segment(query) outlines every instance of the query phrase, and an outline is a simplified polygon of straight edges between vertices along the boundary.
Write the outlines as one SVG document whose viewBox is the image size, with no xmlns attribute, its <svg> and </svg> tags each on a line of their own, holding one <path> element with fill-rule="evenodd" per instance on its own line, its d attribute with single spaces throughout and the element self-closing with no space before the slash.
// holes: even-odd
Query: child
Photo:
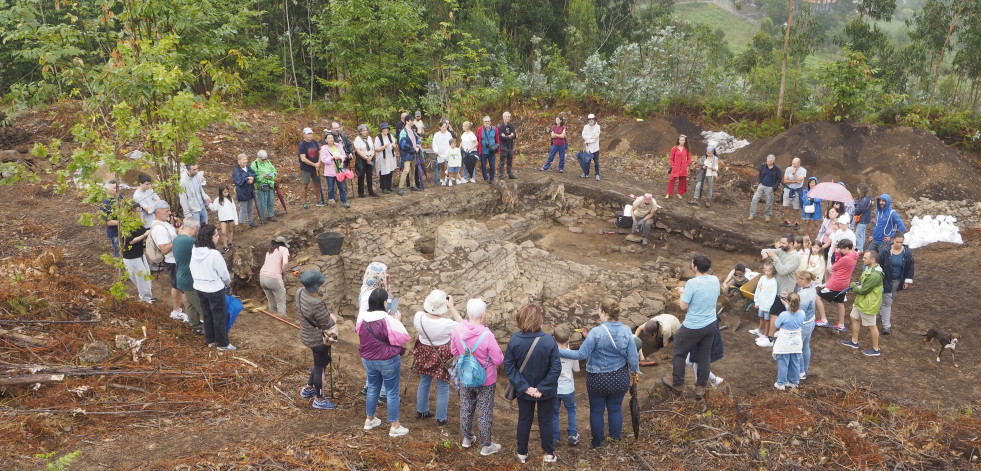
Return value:
<svg viewBox="0 0 981 471">
<path fill-rule="evenodd" d="M 808 197 L 808 192 L 818 184 L 818 180 L 815 176 L 808 179 L 807 189 L 804 190 L 802 197 L 804 204 L 802 211 L 802 216 L 804 233 L 809 236 L 816 233 L 811 230 L 816 225 L 816 221 L 821 221 L 822 218 L 821 199 Z"/>
<path fill-rule="evenodd" d="M 730 296 L 735 293 L 738 293 L 741 287 L 748 282 L 748 281 L 745 275 L 746 271 L 745 265 L 739 262 L 728 275 L 722 285 L 727 296 Z"/>
<path fill-rule="evenodd" d="M 797 388 L 800 380 L 800 365 L 803 345 L 802 338 L 802 330 L 805 314 L 801 307 L 800 296 L 796 293 L 792 293 L 787 296 L 785 304 L 788 309 L 779 315 L 776 321 L 776 326 L 780 328 L 779 333 L 773 347 L 773 356 L 778 364 L 778 375 L 774 387 L 779 390 L 785 390 L 788 385 L 793 388 Z"/>
<path fill-rule="evenodd" d="M 223 253 L 234 247 L 232 244 L 233 239 L 234 227 L 239 222 L 238 213 L 234 201 L 231 197 L 229 186 L 222 183 L 219 187 L 219 195 L 217 199 L 211 202 L 209 209 L 218 213 L 218 217 L 220 222 L 221 239 L 224 243 Z"/>
<path fill-rule="evenodd" d="M 450 148 L 446 156 L 447 164 L 448 186 L 453 186 L 455 181 L 458 185 L 462 182 L 460 174 L 460 170 L 462 165 L 462 153 L 456 138 L 451 138 L 449 142 Z"/>
<path fill-rule="evenodd" d="M 579 435 L 577 429 L 577 421 L 575 397 L 575 387 L 573 373 L 580 371 L 579 362 L 575 360 L 561 358 L 562 369 L 559 377 L 552 420 L 554 433 L 554 443 L 558 442 L 560 434 L 559 423 L 560 407 L 563 403 L 567 409 L 568 422 L 567 427 L 569 445 L 576 445 L 579 441 Z M 569 343 L 571 331 L 567 324 L 561 324 L 554 327 L 553 336 L 559 348 L 570 349 Z"/>
<path fill-rule="evenodd" d="M 826 263 L 820 247 L 812 244 L 809 237 L 805 237 L 803 244 L 805 256 L 802 253 L 802 258 L 806 265 L 804 268 L 814 276 L 813 281 L 819 285 L 823 283 Z"/>
<path fill-rule="evenodd" d="M 778 286 L 775 276 L 775 269 L 772 263 L 766 263 L 763 268 L 763 274 L 758 283 L 754 296 L 754 303 L 757 307 L 759 312 L 759 327 L 749 332 L 749 333 L 760 337 L 764 336 L 769 337 L 773 337 L 774 323 L 771 314 L 768 310 L 773 305 L 776 298 Z"/>
</svg>

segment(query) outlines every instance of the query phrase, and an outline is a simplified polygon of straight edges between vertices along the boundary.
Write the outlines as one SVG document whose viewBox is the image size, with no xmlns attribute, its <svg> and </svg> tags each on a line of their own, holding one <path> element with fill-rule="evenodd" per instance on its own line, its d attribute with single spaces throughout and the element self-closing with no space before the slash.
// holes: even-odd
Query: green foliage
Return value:
<svg viewBox="0 0 981 471">
<path fill-rule="evenodd" d="M 836 121 L 847 120 L 857 118 L 865 111 L 872 109 L 873 94 L 878 90 L 880 80 L 874 77 L 875 71 L 868 65 L 864 54 L 845 48 L 843 57 L 837 61 L 827 64 L 821 71 L 821 82 L 826 91 L 826 95 L 823 107 L 826 118 Z"/>
<path fill-rule="evenodd" d="M 742 139 L 755 140 L 763 139 L 777 135 L 785 131 L 786 127 L 783 121 L 777 118 L 768 118 L 761 121 L 757 120 L 746 119 L 733 123 L 729 124 L 724 127 L 727 132 Z"/>
<path fill-rule="evenodd" d="M 58 458 L 53 462 L 50 460 L 55 456 L 55 452 L 43 453 L 35 455 L 37 458 L 44 459 L 46 464 L 44 470 L 49 471 L 61 471 L 66 469 L 83 453 L 79 450 L 77 450 L 66 454 Z"/>
<path fill-rule="evenodd" d="M 569 6 L 569 10 L 566 31 L 566 56 L 573 70 L 579 70 L 586 58 L 595 51 L 598 39 L 598 27 L 595 13 L 596 9 L 592 0 L 572 0 Z"/>
</svg>

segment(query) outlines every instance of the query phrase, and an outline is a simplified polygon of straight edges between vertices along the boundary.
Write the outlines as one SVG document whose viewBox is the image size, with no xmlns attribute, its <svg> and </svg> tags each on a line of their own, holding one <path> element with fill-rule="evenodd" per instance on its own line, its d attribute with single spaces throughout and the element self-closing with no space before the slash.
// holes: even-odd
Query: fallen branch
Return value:
<svg viewBox="0 0 981 471">
<path fill-rule="evenodd" d="M 101 319 L 85 320 L 56 321 L 44 320 L 31 320 L 16 319 L 12 320 L 0 320 L 0 324 L 92 324 L 101 322 Z"/>
<path fill-rule="evenodd" d="M 0 386 L 18 385 L 44 383 L 59 382 L 63 381 L 65 374 L 30 374 L 32 375 L 27 375 L 5 378 L 0 378 Z"/>
</svg>

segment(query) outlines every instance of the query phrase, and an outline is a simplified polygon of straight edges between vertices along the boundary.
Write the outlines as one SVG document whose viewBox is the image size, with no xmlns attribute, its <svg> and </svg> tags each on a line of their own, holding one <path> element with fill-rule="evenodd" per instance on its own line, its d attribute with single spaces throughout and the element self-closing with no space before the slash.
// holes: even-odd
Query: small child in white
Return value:
<svg viewBox="0 0 981 471">
<path fill-rule="evenodd" d="M 561 362 L 562 368 L 558 381 L 553 417 L 554 443 L 557 443 L 560 437 L 559 420 L 560 407 L 563 403 L 567 409 L 568 422 L 567 426 L 569 446 L 578 444 L 580 438 L 577 429 L 577 410 L 575 400 L 575 387 L 573 373 L 580 371 L 579 361 L 562 358 Z M 553 329 L 553 337 L 560 348 L 569 349 L 569 342 L 571 335 L 571 330 L 567 324 L 560 324 Z"/>
<path fill-rule="evenodd" d="M 221 239 L 224 243 L 223 253 L 234 247 L 233 246 L 234 225 L 238 225 L 238 212 L 235 205 L 234 200 L 231 196 L 229 187 L 225 184 L 219 185 L 219 194 L 218 198 L 212 201 L 209 206 L 210 210 L 217 212 L 220 223 Z"/>
<path fill-rule="evenodd" d="M 449 142 L 450 148 L 446 155 L 447 163 L 448 186 L 453 186 L 454 182 L 460 182 L 460 172 L 462 164 L 462 154 L 456 138 L 451 138 Z"/>
<path fill-rule="evenodd" d="M 763 268 L 763 275 L 761 275 L 754 294 L 754 303 L 757 307 L 759 312 L 759 328 L 748 332 L 759 337 L 772 337 L 775 330 L 774 321 L 769 311 L 776 299 L 778 286 L 775 276 L 775 267 L 770 263 L 766 263 Z"/>
</svg>

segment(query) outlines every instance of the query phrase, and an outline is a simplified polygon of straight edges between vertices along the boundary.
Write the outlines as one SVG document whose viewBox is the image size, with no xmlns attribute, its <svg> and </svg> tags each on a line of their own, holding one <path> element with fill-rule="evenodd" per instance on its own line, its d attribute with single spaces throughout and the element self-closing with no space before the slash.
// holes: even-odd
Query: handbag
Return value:
<svg viewBox="0 0 981 471">
<path fill-rule="evenodd" d="M 520 367 L 518 373 L 521 374 L 525 368 L 529 360 L 532 353 L 535 348 L 541 337 L 541 336 L 535 338 Z M 516 397 L 516 392 L 514 388 L 512 383 L 509 381 L 506 385 L 504 391 L 504 398 L 509 401 L 513 401 Z"/>
<path fill-rule="evenodd" d="M 438 349 L 435 349 L 436 345 L 431 345 L 434 349 L 440 361 L 447 370 L 453 369 L 456 365 L 456 357 L 452 357 L 452 356 L 448 359 L 444 359 L 440 354 Z M 432 340 L 425 328 L 422 321 L 426 318 L 423 316 L 420 320 L 420 325 L 423 331 L 427 338 L 430 342 L 432 344 Z"/>
<path fill-rule="evenodd" d="M 807 214 L 813 214 L 816 210 L 816 208 L 814 204 L 809 204 L 805 206 L 804 207 L 804 213 Z"/>
<path fill-rule="evenodd" d="M 329 329 L 325 330 L 321 328 L 300 312 L 299 308 L 300 304 L 297 302 L 297 308 L 299 316 L 308 322 L 313 327 L 321 333 L 322 341 L 325 346 L 330 346 L 339 340 L 339 331 L 337 323 Z"/>
</svg>

